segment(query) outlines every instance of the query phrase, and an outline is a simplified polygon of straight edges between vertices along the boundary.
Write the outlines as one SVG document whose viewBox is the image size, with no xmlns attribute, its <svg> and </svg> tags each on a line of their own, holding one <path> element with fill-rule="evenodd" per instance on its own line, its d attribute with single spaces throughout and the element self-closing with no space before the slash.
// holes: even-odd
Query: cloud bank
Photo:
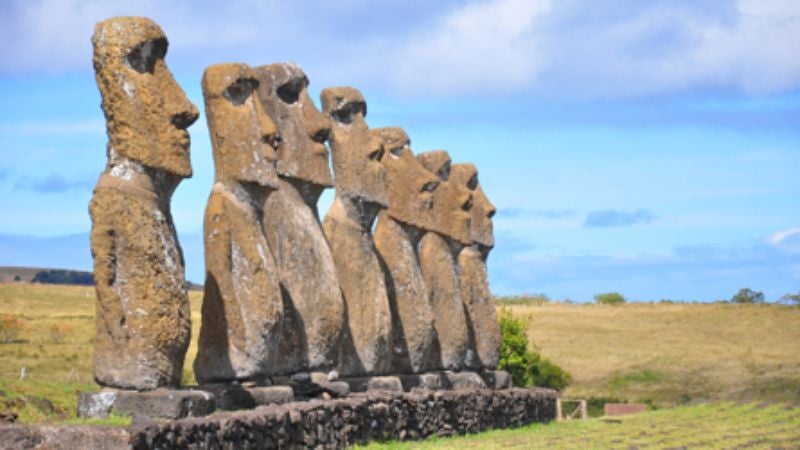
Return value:
<svg viewBox="0 0 800 450">
<path fill-rule="evenodd" d="M 95 22 L 115 15 L 147 15 L 162 24 L 173 44 L 169 60 L 196 70 L 212 63 L 237 60 L 258 64 L 287 59 L 295 60 L 324 81 L 343 81 L 403 95 L 484 95 L 529 92 L 558 97 L 603 98 L 641 96 L 697 89 L 733 89 L 757 96 L 800 88 L 800 60 L 796 54 L 796 40 L 800 33 L 800 3 L 792 0 L 686 1 L 633 1 L 593 2 L 589 0 L 492 0 L 457 3 L 386 2 L 379 5 L 353 0 L 335 8 L 323 2 L 238 1 L 225 3 L 178 1 L 165 3 L 152 0 L 117 2 L 98 0 L 13 0 L 4 4 L 0 22 L 0 73 L 10 74 L 91 70 L 90 37 Z"/>
</svg>

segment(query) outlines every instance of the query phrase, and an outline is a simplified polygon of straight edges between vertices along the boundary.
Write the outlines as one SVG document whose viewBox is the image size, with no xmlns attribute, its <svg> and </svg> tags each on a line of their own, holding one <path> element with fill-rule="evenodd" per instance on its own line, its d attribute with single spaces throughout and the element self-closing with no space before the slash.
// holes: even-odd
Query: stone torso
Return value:
<svg viewBox="0 0 800 450">
<path fill-rule="evenodd" d="M 263 212 L 264 231 L 278 267 L 284 306 L 284 322 L 281 349 L 278 366 L 283 373 L 293 373 L 301 370 L 328 369 L 334 366 L 344 323 L 344 306 L 335 267 L 332 256 L 315 211 L 307 205 L 295 187 L 288 181 L 280 179 L 278 190 L 271 194 L 264 203 Z"/>
<path fill-rule="evenodd" d="M 91 240 L 97 296 L 96 305 L 96 333 L 94 355 L 94 377 L 102 385 L 135 389 L 153 389 L 160 386 L 178 384 L 182 375 L 183 356 L 189 344 L 190 332 L 190 308 L 184 284 L 184 263 L 166 198 L 153 190 L 137 186 L 136 180 L 149 181 L 146 174 L 124 174 L 117 176 L 105 171 L 99 181 L 89 207 L 92 220 Z"/>
<path fill-rule="evenodd" d="M 279 349 L 281 320 L 283 308 L 275 263 L 261 228 L 257 209 L 250 198 L 241 199 L 218 182 L 212 190 L 206 209 L 204 224 L 204 238 L 206 257 L 206 278 L 198 352 L 194 367 L 198 381 L 256 380 L 272 374 Z"/>
<path fill-rule="evenodd" d="M 323 226 L 333 254 L 347 310 L 348 324 L 347 330 L 348 334 L 343 340 L 340 358 L 340 371 L 342 375 L 383 374 L 391 372 L 392 360 L 392 330 L 391 315 L 384 279 L 371 232 L 343 215 L 329 212 L 325 218 Z"/>
<path fill-rule="evenodd" d="M 489 286 L 485 258 L 475 246 L 468 246 L 461 250 L 458 256 L 458 263 L 460 270 L 461 295 L 469 318 L 477 356 L 477 363 L 486 368 L 495 369 L 499 361 L 499 352 L 501 341 L 501 335 L 494 301 Z"/>
<path fill-rule="evenodd" d="M 445 238 L 434 232 L 427 232 L 421 241 L 419 250 L 421 268 L 430 297 L 430 302 L 435 318 L 434 323 L 441 351 L 441 367 L 450 370 L 458 370 L 469 365 L 473 357 L 470 347 L 469 330 L 467 320 L 461 298 L 461 288 L 456 264 L 451 250 Z"/>
<path fill-rule="evenodd" d="M 381 213 L 375 231 L 374 241 L 386 274 L 387 292 L 392 313 L 394 339 L 393 343 L 394 369 L 406 373 L 413 372 L 418 373 L 438 367 L 440 358 L 432 310 L 429 301 L 429 296 L 421 269 L 417 251 L 421 231 L 398 222 L 385 213 Z"/>
</svg>

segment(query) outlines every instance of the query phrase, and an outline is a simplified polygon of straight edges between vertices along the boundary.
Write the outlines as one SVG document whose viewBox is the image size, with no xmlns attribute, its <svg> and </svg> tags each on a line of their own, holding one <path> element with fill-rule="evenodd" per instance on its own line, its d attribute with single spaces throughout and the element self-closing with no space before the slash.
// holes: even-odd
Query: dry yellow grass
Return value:
<svg viewBox="0 0 800 450">
<path fill-rule="evenodd" d="M 513 314 L 530 318 L 529 336 L 543 354 L 572 373 L 574 381 L 564 394 L 568 397 L 613 397 L 635 401 L 649 400 L 660 407 L 691 401 L 714 400 L 770 400 L 800 404 L 800 308 L 767 305 L 675 304 L 630 304 L 615 306 L 551 304 L 538 306 L 512 305 Z M 21 315 L 25 324 L 17 342 L 0 344 L 0 390 L 52 397 L 52 392 L 65 392 L 62 403 L 68 411 L 74 409 L 72 390 L 97 388 L 91 377 L 91 359 L 94 328 L 94 289 L 90 287 L 43 285 L 22 283 L 0 283 L 0 314 Z M 186 359 L 184 383 L 194 383 L 190 365 L 196 355 L 202 292 L 191 292 L 193 330 L 191 343 Z M 54 340 L 50 330 L 53 325 L 66 325 L 70 330 L 59 340 Z M 27 382 L 19 383 L 20 369 L 25 366 Z M 37 383 L 51 383 L 56 385 L 38 387 Z"/>
<path fill-rule="evenodd" d="M 614 397 L 638 401 L 652 400 L 656 405 L 666 406 L 688 401 L 729 399 L 736 400 L 773 400 L 800 403 L 800 308 L 766 305 L 635 303 L 615 306 L 551 304 L 511 306 L 513 314 L 529 318 L 529 336 L 545 356 L 566 369 L 573 375 L 573 383 L 565 392 L 565 397 Z"/>
<path fill-rule="evenodd" d="M 91 360 L 94 332 L 94 310 L 95 292 L 94 287 L 32 284 L 24 283 L 0 283 L 0 314 L 13 314 L 23 318 L 24 325 L 17 342 L 0 344 L 0 380 L 19 380 L 21 368 L 25 366 L 27 379 L 36 381 L 93 383 L 91 372 Z M 192 339 L 185 363 L 186 381 L 194 381 L 190 369 L 197 350 L 197 339 L 199 328 L 202 293 L 191 291 L 190 298 L 192 305 Z M 68 330 L 60 341 L 54 340 L 51 330 L 54 325 L 66 325 Z"/>
</svg>

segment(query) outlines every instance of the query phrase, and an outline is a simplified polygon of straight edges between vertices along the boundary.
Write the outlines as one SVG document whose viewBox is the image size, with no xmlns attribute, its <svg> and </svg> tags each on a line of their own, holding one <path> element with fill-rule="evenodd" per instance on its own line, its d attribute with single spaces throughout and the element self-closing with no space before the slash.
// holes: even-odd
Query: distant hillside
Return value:
<svg viewBox="0 0 800 450">
<path fill-rule="evenodd" d="M 29 282 L 47 284 L 93 285 L 93 276 L 91 272 L 62 269 L 23 267 L 0 267 L 0 282 Z"/>
<path fill-rule="evenodd" d="M 29 267 L 6 267 L 0 266 L 0 282 L 11 281 L 17 281 L 30 282 L 35 274 L 44 269 Z"/>
</svg>

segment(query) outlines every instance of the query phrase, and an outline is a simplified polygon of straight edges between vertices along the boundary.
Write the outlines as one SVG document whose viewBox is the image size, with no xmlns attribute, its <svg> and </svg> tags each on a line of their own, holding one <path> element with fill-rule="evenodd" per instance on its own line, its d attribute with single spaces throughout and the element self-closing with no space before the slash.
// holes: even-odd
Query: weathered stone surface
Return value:
<svg viewBox="0 0 800 450">
<path fill-rule="evenodd" d="M 225 383 L 202 384 L 199 389 L 214 394 L 216 409 L 227 410 L 250 409 L 263 405 L 288 403 L 294 400 L 294 392 L 290 386 L 265 386 L 247 387 L 235 384 Z"/>
<path fill-rule="evenodd" d="M 153 389 L 161 386 L 179 384 L 190 333 L 190 310 L 185 288 L 184 261 L 170 213 L 170 198 L 181 179 L 191 176 L 188 127 L 197 119 L 198 113 L 172 77 L 164 61 L 168 42 L 162 30 L 148 18 L 118 17 L 97 24 L 92 40 L 94 49 L 94 67 L 107 123 L 108 145 L 108 165 L 98 181 L 89 209 L 92 220 L 91 242 L 97 295 L 96 310 L 96 333 L 93 364 L 95 379 L 100 385 L 133 389 Z"/>
<path fill-rule="evenodd" d="M 382 139 L 384 155 L 381 161 L 386 169 L 387 177 L 388 208 L 380 213 L 374 234 L 375 244 L 381 259 L 386 278 L 387 292 L 392 313 L 394 370 L 400 373 L 420 372 L 439 367 L 440 356 L 429 297 L 420 266 L 417 249 L 424 230 L 431 230 L 433 191 L 438 187 L 439 179 L 425 169 L 414 157 L 410 149 L 410 141 L 406 133 L 399 127 L 387 127 L 371 130 Z"/>
<path fill-rule="evenodd" d="M 513 387 L 513 384 L 509 373 L 502 370 L 481 371 L 479 374 L 488 388 L 493 389 L 507 389 Z"/>
<path fill-rule="evenodd" d="M 399 376 L 403 385 L 404 391 L 411 391 L 415 389 L 433 390 L 432 391 L 444 389 L 445 385 L 442 374 L 437 372 L 432 373 L 427 373 L 404 375 Z"/>
<path fill-rule="evenodd" d="M 0 449 L 36 449 L 59 450 L 89 449 L 106 450 L 130 449 L 131 432 L 127 429 L 105 426 L 60 426 L 38 425 L 0 425 Z"/>
<path fill-rule="evenodd" d="M 471 206 L 471 196 L 468 190 L 449 180 L 450 164 L 449 155 L 444 150 L 419 154 L 417 158 L 430 172 L 436 174 L 440 179 L 440 184 L 433 193 L 432 221 L 434 231 L 426 233 L 420 241 L 419 254 L 420 264 L 434 314 L 434 323 L 439 343 L 441 357 L 440 368 L 451 370 L 459 370 L 464 367 L 473 367 L 476 361 L 472 344 L 468 320 L 461 297 L 461 289 L 456 258 L 464 242 L 469 242 L 469 226 L 470 220 L 468 211 Z"/>
<path fill-rule="evenodd" d="M 332 254 L 321 228 L 316 204 L 321 192 L 332 185 L 332 180 L 325 143 L 330 132 L 330 122 L 316 108 L 307 93 L 308 79 L 298 66 L 286 63 L 258 67 L 256 71 L 259 81 L 258 94 L 266 111 L 276 124 L 281 138 L 278 148 L 277 170 L 280 177 L 278 190 L 267 197 L 263 207 L 263 229 L 278 266 L 284 309 L 280 356 L 276 362 L 276 372 L 290 373 L 306 370 L 324 370 L 335 366 L 341 337 L 345 323 L 344 306 Z"/>
<path fill-rule="evenodd" d="M 447 371 L 443 373 L 444 384 L 447 389 L 459 390 L 482 389 L 486 389 L 487 387 L 485 382 L 479 374 L 474 372 L 453 372 Z"/>
<path fill-rule="evenodd" d="M 176 419 L 188 417 L 203 417 L 215 411 L 215 400 L 214 395 L 206 391 L 190 390 L 172 390 L 161 388 L 154 390 L 140 392 L 134 391 L 103 391 L 96 393 L 81 393 L 79 397 L 78 411 L 79 417 L 94 418 L 105 418 L 111 413 L 122 415 L 164 419 Z M 112 397 L 108 394 L 113 394 L 113 400 L 107 409 L 108 399 Z"/>
<path fill-rule="evenodd" d="M 277 143 L 277 129 L 264 111 L 255 91 L 259 84 L 252 69 L 244 64 L 222 64 L 209 67 L 204 74 L 202 84 L 215 165 L 215 181 L 205 211 L 204 232 L 206 276 L 198 350 L 194 364 L 195 376 L 199 382 L 246 380 L 259 380 L 271 374 L 278 355 L 283 313 L 283 307 L 275 262 L 267 244 L 260 219 L 264 201 L 277 187 L 276 154 L 269 142 Z"/>
<path fill-rule="evenodd" d="M 323 111 L 333 119 L 331 146 L 336 184 L 336 197 L 323 222 L 323 227 L 332 251 L 342 292 L 346 306 L 348 325 L 339 359 L 339 371 L 342 376 L 389 373 L 392 367 L 392 320 L 383 272 L 380 265 L 371 229 L 378 211 L 386 207 L 385 171 L 380 161 L 384 153 L 381 140 L 371 133 L 364 119 L 366 104 L 360 92 L 352 88 L 329 88 L 321 93 Z"/>
<path fill-rule="evenodd" d="M 403 384 L 398 376 L 375 376 L 371 377 L 356 377 L 343 379 L 350 387 L 351 392 L 382 391 L 403 392 L 404 388 Z"/>
<path fill-rule="evenodd" d="M 496 210 L 485 195 L 479 184 L 477 170 L 473 164 L 454 164 L 449 179 L 473 192 L 473 200 L 471 209 L 470 236 L 473 245 L 466 246 L 459 252 L 457 260 L 460 270 L 461 296 L 465 306 L 474 339 L 474 345 L 479 366 L 492 369 L 497 367 L 501 342 L 502 338 L 497 318 L 495 302 L 490 290 L 486 265 L 486 259 L 489 251 L 494 244 L 492 218 Z"/>
<path fill-rule="evenodd" d="M 107 418 L 117 398 L 117 391 L 108 389 L 97 392 L 87 393 L 83 392 L 79 394 L 77 413 L 78 417 L 103 418 Z"/>
</svg>

